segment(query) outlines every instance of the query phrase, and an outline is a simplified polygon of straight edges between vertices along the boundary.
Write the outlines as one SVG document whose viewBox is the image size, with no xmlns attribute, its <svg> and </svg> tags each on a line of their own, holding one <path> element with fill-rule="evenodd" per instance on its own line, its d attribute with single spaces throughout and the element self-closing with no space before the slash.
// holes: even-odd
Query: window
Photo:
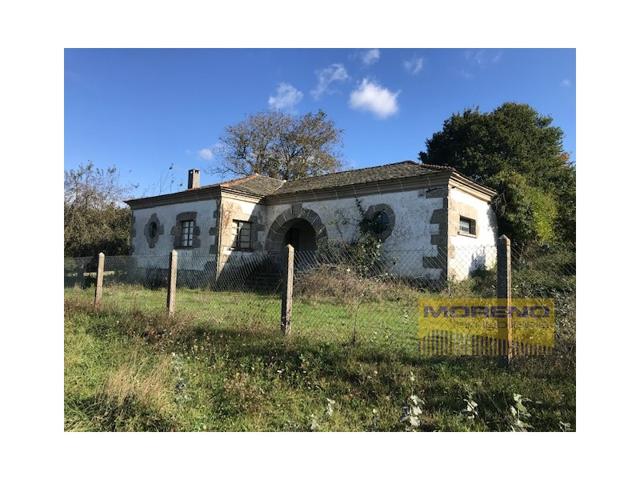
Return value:
<svg viewBox="0 0 640 480">
<path fill-rule="evenodd" d="M 467 235 L 476 236 L 476 221 L 472 219 L 465 217 L 460 216 L 459 233 Z"/>
<path fill-rule="evenodd" d="M 363 223 L 361 226 L 366 232 L 374 235 L 379 241 L 383 242 L 391 235 L 395 225 L 395 215 L 392 208 L 386 204 L 370 205 L 364 214 Z"/>
<path fill-rule="evenodd" d="M 233 247 L 240 250 L 251 250 L 251 223 L 244 221 L 234 220 L 233 223 L 234 244 Z"/>
<path fill-rule="evenodd" d="M 197 249 L 201 247 L 201 242 L 199 237 L 202 229 L 197 225 L 197 212 L 191 211 L 177 213 L 174 226 L 171 229 L 171 234 L 173 237 L 173 242 L 174 248 L 181 249 Z M 159 223 L 159 232 L 162 236 L 162 227 Z"/>
<path fill-rule="evenodd" d="M 145 225 L 143 230 L 145 239 L 149 248 L 154 249 L 159 238 L 164 232 L 163 226 L 160 222 L 158 217 L 156 213 L 153 213 L 148 219 Z"/>
<path fill-rule="evenodd" d="M 390 224 L 390 220 L 388 214 L 384 211 L 379 211 L 373 216 L 372 228 L 375 233 L 379 234 L 384 232 L 388 229 Z"/>
<path fill-rule="evenodd" d="M 195 223 L 194 220 L 187 220 L 181 222 L 181 246 L 186 247 L 193 247 L 193 241 L 194 227 Z"/>
</svg>

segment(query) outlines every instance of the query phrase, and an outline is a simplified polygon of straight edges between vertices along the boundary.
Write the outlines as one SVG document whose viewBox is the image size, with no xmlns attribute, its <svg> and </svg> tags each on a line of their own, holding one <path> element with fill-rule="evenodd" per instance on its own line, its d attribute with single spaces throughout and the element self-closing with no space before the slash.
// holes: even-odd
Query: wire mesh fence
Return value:
<svg viewBox="0 0 640 480">
<path fill-rule="evenodd" d="M 64 257 L 64 287 L 66 288 L 75 287 L 84 288 L 91 285 L 91 272 L 93 272 L 94 279 L 97 266 L 97 257 Z"/>
<path fill-rule="evenodd" d="M 430 304 L 456 299 L 496 300 L 496 245 L 450 245 L 447 250 L 405 250 L 383 251 L 377 247 L 343 246 L 295 252 L 291 336 L 311 341 L 357 344 L 379 350 L 391 350 L 412 354 L 443 355 L 504 355 L 506 344 L 502 338 L 469 331 L 432 329 L 420 336 L 421 306 L 425 301 Z M 176 311 L 191 317 L 194 322 L 210 322 L 222 329 L 250 331 L 259 336 L 279 333 L 285 257 L 282 253 L 236 252 L 219 259 L 214 255 L 195 255 L 190 251 L 178 251 Z M 528 249 L 515 245 L 512 250 L 512 281 L 513 297 L 531 299 L 531 305 L 551 299 L 555 305 L 554 348 L 513 341 L 515 353 L 522 355 L 548 353 L 554 350 L 570 353 L 575 349 L 575 248 L 571 246 Z M 169 255 L 149 256 L 109 256 L 105 258 L 102 308 L 124 308 L 162 312 L 165 307 L 168 282 Z M 97 260 L 91 257 L 65 258 L 65 297 L 90 299 L 96 278 Z"/>
<path fill-rule="evenodd" d="M 399 348 L 414 352 L 417 348 L 417 334 L 418 296 L 436 290 L 443 284 L 443 277 L 446 270 L 446 258 L 438 265 L 438 257 L 426 269 L 423 265 L 424 252 L 414 251 L 395 251 L 390 255 L 365 250 L 336 248 L 328 251 L 299 251 L 295 253 L 295 268 L 293 301 L 294 315 L 292 331 L 297 335 L 330 341 L 349 343 L 369 344 L 378 348 Z"/>
<path fill-rule="evenodd" d="M 576 249 L 574 244 L 555 244 L 530 247 L 514 244 L 512 248 L 512 265 L 513 273 L 512 288 L 514 297 L 530 299 L 535 303 L 540 304 L 546 299 L 553 302 L 555 321 L 554 351 L 561 355 L 575 357 L 576 321 L 576 296 L 577 292 L 576 275 Z M 525 345 L 519 348 L 526 349 Z"/>
</svg>

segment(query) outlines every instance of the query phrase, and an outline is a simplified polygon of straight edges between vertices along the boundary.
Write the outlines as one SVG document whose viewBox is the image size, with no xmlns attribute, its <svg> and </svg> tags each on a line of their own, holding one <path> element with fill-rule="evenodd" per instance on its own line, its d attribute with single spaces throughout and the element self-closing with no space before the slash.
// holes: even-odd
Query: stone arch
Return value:
<svg viewBox="0 0 640 480">
<path fill-rule="evenodd" d="M 271 252 L 280 251 L 282 247 L 287 232 L 292 224 L 299 220 L 306 220 L 311 226 L 315 233 L 316 246 L 318 247 L 327 242 L 327 232 L 325 226 L 317 213 L 312 210 L 303 208 L 300 204 L 294 204 L 278 216 L 271 225 L 267 235 L 265 246 L 265 250 Z"/>
</svg>

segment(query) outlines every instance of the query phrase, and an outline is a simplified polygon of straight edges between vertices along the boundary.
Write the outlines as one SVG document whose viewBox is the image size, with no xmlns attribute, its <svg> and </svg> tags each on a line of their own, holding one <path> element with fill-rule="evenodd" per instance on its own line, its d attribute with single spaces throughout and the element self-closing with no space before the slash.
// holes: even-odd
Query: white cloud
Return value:
<svg viewBox="0 0 640 480">
<path fill-rule="evenodd" d="M 198 151 L 198 155 L 201 159 L 206 160 L 208 161 L 213 159 L 214 153 L 213 148 L 203 148 Z"/>
<path fill-rule="evenodd" d="M 351 92 L 350 99 L 350 104 L 351 108 L 371 112 L 379 118 L 385 118 L 395 114 L 399 110 L 397 99 L 400 91 L 394 93 L 378 84 L 365 78 L 355 90 Z"/>
<path fill-rule="evenodd" d="M 560 84 L 563 87 L 570 87 L 572 83 L 571 82 L 569 79 L 566 78 L 562 80 Z"/>
<path fill-rule="evenodd" d="M 202 148 L 197 151 L 197 154 L 200 159 L 207 161 L 211 161 L 216 155 L 221 153 L 223 146 L 219 141 L 213 145 L 209 147 Z M 189 153 L 192 151 L 188 150 L 186 151 Z"/>
<path fill-rule="evenodd" d="M 361 59 L 363 63 L 367 66 L 369 66 L 375 64 L 380 58 L 380 53 L 379 49 L 371 49 L 366 51 L 361 54 Z"/>
<path fill-rule="evenodd" d="M 333 82 L 341 82 L 347 80 L 349 76 L 345 67 L 341 64 L 333 64 L 325 68 L 316 72 L 318 82 L 315 88 L 311 91 L 311 95 L 317 100 L 326 92 L 331 94 L 330 87 Z"/>
<path fill-rule="evenodd" d="M 413 75 L 415 75 L 420 72 L 423 68 L 424 59 L 421 57 L 415 57 L 411 59 L 403 61 L 403 64 L 406 71 Z"/>
<path fill-rule="evenodd" d="M 288 83 L 279 83 L 275 96 L 269 96 L 268 103 L 270 108 L 276 110 L 292 111 L 294 106 L 301 101 L 303 97 L 303 93 Z"/>
<path fill-rule="evenodd" d="M 482 67 L 492 64 L 498 63 L 501 60 L 503 52 L 499 50 L 492 49 L 488 50 L 484 49 L 480 49 L 478 50 L 469 50 L 465 51 L 465 57 L 468 62 L 476 65 Z"/>
</svg>

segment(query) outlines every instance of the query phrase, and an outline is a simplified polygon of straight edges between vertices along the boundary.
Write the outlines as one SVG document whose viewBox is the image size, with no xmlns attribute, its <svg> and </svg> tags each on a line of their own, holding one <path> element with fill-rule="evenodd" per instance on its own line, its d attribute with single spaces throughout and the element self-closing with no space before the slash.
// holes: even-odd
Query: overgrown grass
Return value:
<svg viewBox="0 0 640 480">
<path fill-rule="evenodd" d="M 518 360 L 509 368 L 500 367 L 494 358 L 426 358 L 418 355 L 415 348 L 415 326 L 408 321 L 389 333 L 388 325 L 381 328 L 379 338 L 375 334 L 377 318 L 403 319 L 415 306 L 410 296 L 386 297 L 388 292 L 380 292 L 379 297 L 351 305 L 318 296 L 296 302 L 292 337 L 284 338 L 278 333 L 279 299 L 273 295 L 182 290 L 178 294 L 179 313 L 170 319 L 163 314 L 164 291 L 115 286 L 105 289 L 104 305 L 98 313 L 91 308 L 91 290 L 65 289 L 65 426 L 66 430 L 129 431 L 306 431 L 310 430 L 361 431 L 445 430 L 449 431 L 570 430 L 575 428 L 575 364 L 559 357 Z M 367 331 L 370 335 L 352 337 L 354 332 Z"/>
</svg>

